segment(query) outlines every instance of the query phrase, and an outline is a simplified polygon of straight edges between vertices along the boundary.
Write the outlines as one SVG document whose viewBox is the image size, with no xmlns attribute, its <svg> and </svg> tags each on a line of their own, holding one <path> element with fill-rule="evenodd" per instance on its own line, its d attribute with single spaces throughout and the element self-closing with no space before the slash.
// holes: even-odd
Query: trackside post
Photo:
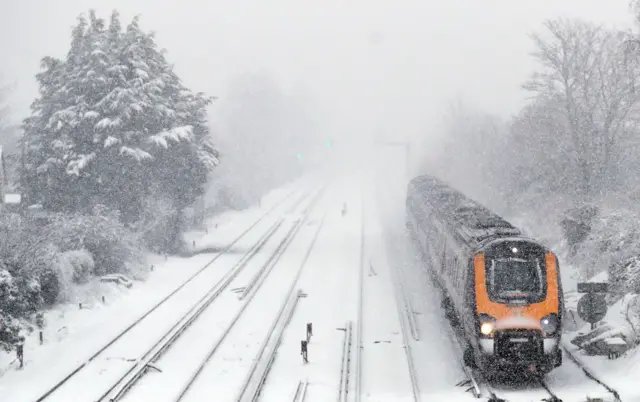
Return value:
<svg viewBox="0 0 640 402">
<path fill-rule="evenodd" d="M 308 363 L 307 346 L 308 344 L 306 340 L 302 340 L 301 343 L 301 354 L 303 359 L 303 363 Z"/>
</svg>

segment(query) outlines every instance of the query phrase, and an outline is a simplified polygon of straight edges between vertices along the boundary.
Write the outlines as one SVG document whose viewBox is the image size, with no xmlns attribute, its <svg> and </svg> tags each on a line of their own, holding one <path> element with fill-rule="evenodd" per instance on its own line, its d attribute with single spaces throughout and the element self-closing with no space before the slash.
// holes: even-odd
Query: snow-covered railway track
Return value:
<svg viewBox="0 0 640 402">
<path fill-rule="evenodd" d="M 375 400 L 387 399 L 421 401 L 411 348 L 409 330 L 419 339 L 417 328 L 412 324 L 413 320 L 404 289 L 400 288 L 395 270 L 389 264 L 383 226 L 380 221 L 376 203 L 374 201 L 365 208 L 363 196 L 360 258 L 357 297 L 357 314 L 354 400 L 358 402 L 371 398 Z"/>
<path fill-rule="evenodd" d="M 166 349 L 174 345 L 179 337 L 208 309 L 211 310 L 210 305 L 220 297 L 223 291 L 230 288 L 233 281 L 237 278 L 241 279 L 240 275 L 250 262 L 254 262 L 255 255 L 262 250 L 267 242 L 278 230 L 283 222 L 278 222 L 276 227 L 271 230 L 249 255 L 241 261 L 219 281 L 203 299 L 199 305 L 194 306 L 194 312 L 184 316 L 182 321 L 169 331 L 165 335 L 143 358 L 139 360 L 137 365 L 124 375 L 119 382 L 98 400 L 103 402 L 120 400 L 129 389 L 134 385 L 153 363 L 157 362 Z M 274 253 L 265 264 L 260 265 L 258 270 L 251 276 L 250 283 L 257 283 L 256 277 L 261 277 L 265 275 L 265 267 L 285 248 L 292 234 L 296 231 L 297 225 L 293 225 L 291 229 L 284 237 L 276 248 Z M 213 310 L 205 312 L 209 315 L 217 313 Z"/>
<path fill-rule="evenodd" d="M 215 400 L 256 401 L 276 353 L 284 331 L 300 296 L 295 290 L 295 286 L 322 225 L 320 221 L 305 255 L 298 266 L 292 269 L 291 261 L 281 262 L 281 257 L 297 262 L 290 252 L 284 253 L 294 240 L 301 242 L 307 237 L 304 232 L 297 234 L 306 225 L 315 201 L 304 214 L 288 237 L 286 245 L 269 261 L 264 269 L 264 279 L 255 282 L 254 290 L 240 300 L 241 304 L 239 309 L 232 311 L 233 315 L 222 327 L 220 333 L 212 336 L 214 343 L 209 342 L 207 347 L 199 350 L 206 353 L 195 366 L 193 370 L 175 393 L 165 390 L 165 399 L 176 402 L 183 401 L 201 401 L 204 395 L 215 396 Z M 259 322 L 270 316 L 275 317 L 267 331 Z M 274 305 L 274 301 L 281 300 L 283 294 L 287 295 L 281 305 Z M 262 342 L 257 341 L 255 337 L 262 338 Z"/>
<path fill-rule="evenodd" d="M 352 322 L 348 321 L 345 325 L 340 368 L 340 377 L 337 402 L 348 402 L 350 366 L 352 353 L 353 333 L 352 326 Z"/>
<path fill-rule="evenodd" d="M 619 393 L 614 389 L 605 383 L 600 379 L 579 360 L 570 350 L 563 345 L 562 347 L 564 352 L 564 355 L 568 357 L 588 378 L 597 383 L 607 390 L 613 397 L 615 402 L 622 402 Z"/>
<path fill-rule="evenodd" d="M 294 402 L 304 402 L 306 399 L 308 385 L 308 381 L 299 381 L 293 394 L 291 401 Z"/>
<path fill-rule="evenodd" d="M 501 397 L 497 401 L 518 402 L 538 401 L 543 402 L 582 402 L 590 398 L 607 402 L 622 402 L 618 392 L 596 377 L 567 349 L 563 347 L 564 364 L 542 377 L 531 377 L 521 383 L 512 383 L 508 380 L 506 384 L 496 384 L 489 386 L 487 382 L 483 382 L 484 389 L 496 392 Z"/>
<path fill-rule="evenodd" d="M 557 371 L 553 371 L 543 377 L 530 377 L 527 381 L 506 385 L 491 385 L 480 373 L 464 368 L 469 380 L 460 383 L 459 385 L 467 387 L 466 391 L 471 391 L 476 398 L 485 398 L 489 402 L 528 402 L 532 401 L 549 402 L 582 402 L 591 398 L 600 398 L 595 400 L 610 402 L 621 402 L 618 392 L 593 375 L 572 353 L 564 348 L 564 354 L 571 363 L 567 362 Z M 589 384 L 598 385 L 593 387 Z M 609 399 L 606 394 L 610 394 Z"/>
<path fill-rule="evenodd" d="M 402 276 L 394 266 L 390 268 L 395 299 L 398 312 L 407 365 L 412 388 L 413 398 L 413 402 L 419 402 L 421 399 L 411 347 L 408 332 L 410 331 L 415 341 L 419 341 L 419 335 L 410 303 L 406 293 Z"/>
<path fill-rule="evenodd" d="M 296 286 L 320 232 L 322 228 L 324 219 L 319 224 L 309 247 L 302 261 L 288 291 L 281 309 L 275 319 L 258 352 L 250 369 L 237 399 L 240 402 L 253 402 L 259 399 L 261 391 L 274 360 L 284 333 L 291 319 L 298 301 L 303 294 L 301 290 L 294 292 Z M 301 395 L 303 399 L 306 392 Z"/>
<path fill-rule="evenodd" d="M 354 369 L 355 383 L 354 389 L 355 397 L 355 402 L 360 402 L 362 397 L 362 362 L 363 340 L 363 311 L 364 289 L 364 273 L 363 275 L 365 260 L 365 203 L 363 197 L 361 213 L 361 230 L 360 255 L 358 279 L 357 302 L 357 320 L 356 337 L 355 370 Z"/>
<path fill-rule="evenodd" d="M 270 209 L 192 275 L 166 296 L 157 302 L 141 316 L 115 335 L 110 341 L 77 366 L 66 376 L 54 384 L 34 401 L 58 401 L 83 400 L 92 401 L 99 400 L 105 393 L 121 380 L 123 372 L 127 373 L 134 368 L 140 356 L 145 356 L 149 350 L 149 346 L 157 347 L 157 333 L 167 327 L 172 328 L 180 323 L 202 300 L 202 295 L 208 293 L 212 287 L 224 274 L 224 270 L 212 269 L 222 263 L 232 263 L 246 259 L 264 239 L 265 233 L 269 234 L 286 219 L 286 215 L 298 209 L 300 204 L 311 195 L 312 191 L 293 191 L 281 200 L 277 205 Z M 230 254 L 233 248 L 242 244 L 249 246 L 249 251 L 240 256 Z M 265 219 L 279 209 L 285 213 L 285 217 L 278 217 L 273 220 Z M 289 201 L 296 193 L 300 194 L 293 202 Z"/>
</svg>

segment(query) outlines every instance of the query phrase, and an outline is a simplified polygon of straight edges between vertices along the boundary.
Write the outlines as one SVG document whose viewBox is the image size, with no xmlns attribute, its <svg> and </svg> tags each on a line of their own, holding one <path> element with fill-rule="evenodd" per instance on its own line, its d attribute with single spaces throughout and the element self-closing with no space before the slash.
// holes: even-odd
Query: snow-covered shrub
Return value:
<svg viewBox="0 0 640 402">
<path fill-rule="evenodd" d="M 560 222 L 565 239 L 575 254 L 577 247 L 590 234 L 592 221 L 598 213 L 598 207 L 591 205 L 585 205 L 580 207 L 570 209 L 566 211 Z"/>
<path fill-rule="evenodd" d="M 93 215 L 85 215 L 75 214 L 71 215 L 59 214 L 54 215 L 51 222 L 48 226 L 48 240 L 57 246 L 64 252 L 72 250 L 85 249 L 92 255 L 94 263 L 94 274 L 99 275 L 126 271 L 126 262 L 139 262 L 142 258 L 142 252 L 136 234 L 125 227 L 120 221 L 117 213 L 109 211 L 103 208 L 96 208 Z"/>
<path fill-rule="evenodd" d="M 640 254 L 640 217 L 637 213 L 625 209 L 618 209 L 614 210 L 604 210 L 597 216 L 593 220 L 590 233 L 578 247 L 575 258 L 576 265 L 581 267 L 582 278 L 586 279 L 613 267 L 615 276 L 621 270 L 617 266 L 623 261 Z M 617 280 L 610 277 L 611 281 Z"/>
<path fill-rule="evenodd" d="M 64 283 L 58 260 L 54 259 L 51 265 L 41 270 L 38 276 L 41 288 L 41 292 L 44 304 L 47 305 L 52 305 L 59 301 L 64 288 Z"/>
<path fill-rule="evenodd" d="M 5 269 L 0 269 L 0 310 L 5 311 L 8 313 L 11 313 L 12 307 L 13 302 L 18 298 L 18 289 L 14 281 L 13 277 L 9 271 Z"/>
<path fill-rule="evenodd" d="M 16 343 L 18 340 L 20 332 L 20 326 L 18 320 L 5 313 L 3 314 L 0 310 L 0 348 L 8 352 L 12 350 L 12 345 Z"/>
<path fill-rule="evenodd" d="M 71 250 L 63 252 L 59 256 L 60 263 L 59 265 L 63 271 L 64 276 L 76 284 L 86 283 L 91 277 L 94 274 L 95 266 L 93 258 L 90 252 L 85 249 L 79 250 Z"/>
<path fill-rule="evenodd" d="M 608 272 L 610 292 L 614 298 L 618 298 L 627 293 L 640 294 L 640 256 L 634 256 L 614 263 L 609 267 Z"/>
</svg>

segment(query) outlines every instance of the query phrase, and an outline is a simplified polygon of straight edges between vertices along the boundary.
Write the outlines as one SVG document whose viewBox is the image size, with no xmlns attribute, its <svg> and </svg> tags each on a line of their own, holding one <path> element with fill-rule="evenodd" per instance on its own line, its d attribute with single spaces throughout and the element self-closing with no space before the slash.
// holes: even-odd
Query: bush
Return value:
<svg viewBox="0 0 640 402">
<path fill-rule="evenodd" d="M 72 285 L 86 282 L 94 275 L 134 271 L 143 259 L 137 236 L 118 221 L 118 215 L 98 206 L 90 216 L 54 214 L 46 220 L 24 219 L 15 214 L 0 214 L 0 298 L 0 319 L 4 324 L 0 326 L 0 342 L 13 343 L 18 335 L 20 318 L 29 320 L 45 305 L 52 305 L 64 299 Z"/>
<path fill-rule="evenodd" d="M 635 294 L 640 294 L 640 256 L 635 256 L 613 263 L 608 270 L 608 280 L 611 290 L 612 300 L 616 300 L 624 295 L 628 293 Z"/>
<path fill-rule="evenodd" d="M 55 245 L 63 252 L 74 250 L 85 249 L 93 256 L 94 265 L 93 272 L 98 275 L 122 272 L 127 272 L 128 262 L 142 262 L 142 252 L 136 234 L 126 228 L 119 220 L 118 214 L 103 207 L 98 207 L 94 209 L 93 215 L 84 215 L 76 214 L 70 215 L 56 214 L 52 217 L 51 222 L 46 229 L 48 241 Z"/>
<path fill-rule="evenodd" d="M 579 244 L 590 234 L 592 221 L 596 216 L 598 212 L 598 207 L 591 205 L 585 205 L 583 206 L 565 211 L 565 215 L 560 222 L 564 236 L 573 253 L 576 251 Z"/>
<path fill-rule="evenodd" d="M 18 320 L 17 320 L 6 314 L 4 315 L 0 315 L 0 348 L 8 352 L 12 350 L 12 346 L 18 341 L 20 334 L 20 326 Z"/>
<path fill-rule="evenodd" d="M 640 254 L 640 228 L 637 224 L 640 218 L 637 214 L 631 211 L 618 209 L 620 210 L 604 211 L 593 219 L 591 225 L 591 230 L 584 241 L 579 245 L 575 257 L 577 265 L 581 267 L 583 280 L 605 271 L 625 260 Z"/>
<path fill-rule="evenodd" d="M 72 250 L 62 253 L 58 258 L 66 260 L 71 271 L 69 275 L 73 283 L 80 284 L 88 282 L 91 276 L 93 276 L 95 269 L 95 264 L 91 253 L 85 249 L 80 250 Z"/>
<path fill-rule="evenodd" d="M 42 298 L 45 305 L 52 305 L 59 300 L 63 287 L 61 277 L 61 273 L 54 264 L 51 266 L 47 267 L 40 271 L 38 277 L 40 284 Z"/>
</svg>

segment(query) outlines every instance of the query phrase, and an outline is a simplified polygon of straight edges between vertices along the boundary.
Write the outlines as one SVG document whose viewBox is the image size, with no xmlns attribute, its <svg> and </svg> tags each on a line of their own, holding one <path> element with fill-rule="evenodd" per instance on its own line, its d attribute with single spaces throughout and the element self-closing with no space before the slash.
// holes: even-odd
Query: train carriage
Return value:
<svg viewBox="0 0 640 402">
<path fill-rule="evenodd" d="M 526 237 L 510 223 L 436 178 L 424 175 L 415 178 L 409 183 L 406 202 L 406 224 L 433 279 L 443 292 L 443 306 L 452 322 L 463 334 L 467 344 L 464 356 L 465 364 L 479 367 L 486 371 L 497 369 L 519 367 L 545 374 L 561 364 L 560 338 L 563 300 L 558 260 L 555 254 L 536 241 Z"/>
</svg>

